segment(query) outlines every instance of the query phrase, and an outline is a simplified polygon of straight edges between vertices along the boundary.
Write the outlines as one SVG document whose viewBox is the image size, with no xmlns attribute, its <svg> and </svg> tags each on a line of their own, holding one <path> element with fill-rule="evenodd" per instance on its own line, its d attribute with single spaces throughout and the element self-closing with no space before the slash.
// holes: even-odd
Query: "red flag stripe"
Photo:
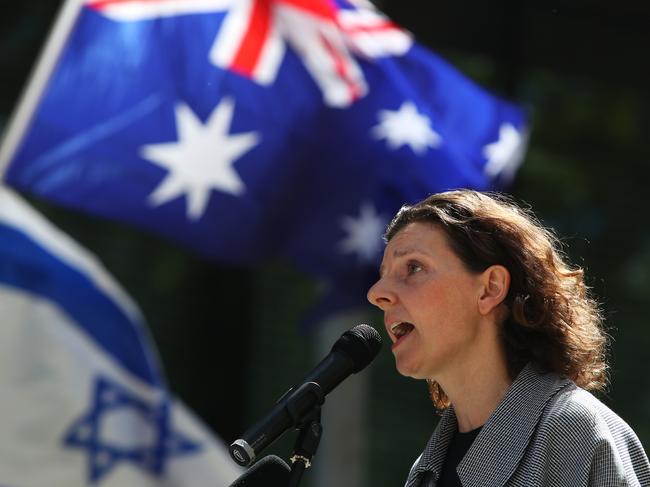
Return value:
<svg viewBox="0 0 650 487">
<path fill-rule="evenodd" d="M 231 65 L 231 69 L 240 74 L 251 77 L 260 57 L 263 48 L 268 37 L 271 26 L 271 2 L 274 0 L 254 0 L 254 2 L 248 25 L 238 50 Z"/>
</svg>

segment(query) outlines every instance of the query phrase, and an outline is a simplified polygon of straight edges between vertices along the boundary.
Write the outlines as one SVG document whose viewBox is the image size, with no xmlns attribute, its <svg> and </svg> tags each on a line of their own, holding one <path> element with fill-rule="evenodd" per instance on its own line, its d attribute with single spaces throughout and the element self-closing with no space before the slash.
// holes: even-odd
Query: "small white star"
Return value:
<svg viewBox="0 0 650 487">
<path fill-rule="evenodd" d="M 341 220 L 341 225 L 348 235 L 340 243 L 340 248 L 343 253 L 356 253 L 361 261 L 368 262 L 372 262 L 381 250 L 382 246 L 382 236 L 386 222 L 376 211 L 374 207 L 369 203 L 363 203 L 360 209 L 360 213 L 358 217 L 344 216 Z"/>
<path fill-rule="evenodd" d="M 511 178 L 522 161 L 525 144 L 523 142 L 521 133 L 510 123 L 503 123 L 499 129 L 499 138 L 495 142 L 485 145 L 483 149 L 483 154 L 488 160 L 484 168 L 485 174 L 491 178 L 503 174 L 507 180 Z"/>
<path fill-rule="evenodd" d="M 427 151 L 428 147 L 435 148 L 442 144 L 442 137 L 431 128 L 430 119 L 424 115 L 419 113 L 415 104 L 409 101 L 405 101 L 398 110 L 394 111 L 390 110 L 380 110 L 378 114 L 379 124 L 372 128 L 372 136 L 378 139 L 386 139 L 388 145 L 391 149 L 395 150 L 404 145 L 409 145 L 416 154 L 420 155 Z"/>
<path fill-rule="evenodd" d="M 200 121 L 186 104 L 178 104 L 175 109 L 175 115 L 179 141 L 142 146 L 141 153 L 143 157 L 169 171 L 166 177 L 149 196 L 150 203 L 154 206 L 158 206 L 185 194 L 187 195 L 187 215 L 190 220 L 198 220 L 204 213 L 212 189 L 240 196 L 245 190 L 245 186 L 240 177 L 233 167 L 233 163 L 260 141 L 257 133 L 251 132 L 232 135 L 228 134 L 234 111 L 234 100 L 225 97 L 217 106 L 203 126 Z"/>
</svg>

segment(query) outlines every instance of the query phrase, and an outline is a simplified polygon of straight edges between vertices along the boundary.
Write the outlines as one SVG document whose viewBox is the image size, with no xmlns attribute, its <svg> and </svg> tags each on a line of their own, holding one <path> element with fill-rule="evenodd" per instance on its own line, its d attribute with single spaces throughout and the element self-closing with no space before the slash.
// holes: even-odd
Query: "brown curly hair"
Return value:
<svg viewBox="0 0 650 487">
<path fill-rule="evenodd" d="M 542 371 L 552 371 L 570 378 L 579 386 L 588 390 L 602 390 L 607 384 L 607 336 L 603 328 L 602 317 L 598 304 L 590 295 L 584 280 L 583 270 L 569 265 L 554 234 L 543 226 L 530 211 L 519 207 L 505 195 L 496 193 L 485 193 L 469 190 L 457 190 L 432 195 L 415 205 L 402 207 L 386 229 L 385 240 L 389 241 L 408 224 L 414 222 L 426 222 L 438 225 L 446 234 L 450 246 L 470 272 L 482 272 L 493 264 L 503 265 L 510 272 L 511 284 L 504 302 L 510 312 L 501 326 L 501 335 L 504 342 L 509 372 L 512 380 L 529 361 Z M 429 387 L 434 404 L 439 410 L 449 406 L 449 400 L 438 383 L 430 382 Z"/>
</svg>

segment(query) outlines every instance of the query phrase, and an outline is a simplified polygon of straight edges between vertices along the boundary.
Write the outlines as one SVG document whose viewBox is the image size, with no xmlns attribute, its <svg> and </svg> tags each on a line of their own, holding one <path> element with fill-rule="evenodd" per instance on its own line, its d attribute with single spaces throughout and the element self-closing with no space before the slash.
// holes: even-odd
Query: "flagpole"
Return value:
<svg viewBox="0 0 650 487">
<path fill-rule="evenodd" d="M 23 91 L 2 138 L 0 145 L 0 177 L 3 177 L 9 162 L 13 156 L 33 116 L 35 108 L 40 100 L 46 85 L 58 61 L 64 45 L 67 40 L 85 0 L 65 0 L 62 6 L 29 78 L 26 87 Z"/>
<path fill-rule="evenodd" d="M 367 484 L 368 434 L 367 421 L 369 408 L 370 368 L 351 376 L 328 395 L 322 409 L 322 419 L 323 433 L 319 449 L 313 463 L 312 484 L 316 487 L 359 487 Z M 367 313 L 359 309 L 350 309 L 337 314 L 325 320 L 315 333 L 314 350 L 316 357 L 322 357 L 330 351 L 332 345 L 341 334 L 355 325 L 367 321 Z"/>
</svg>

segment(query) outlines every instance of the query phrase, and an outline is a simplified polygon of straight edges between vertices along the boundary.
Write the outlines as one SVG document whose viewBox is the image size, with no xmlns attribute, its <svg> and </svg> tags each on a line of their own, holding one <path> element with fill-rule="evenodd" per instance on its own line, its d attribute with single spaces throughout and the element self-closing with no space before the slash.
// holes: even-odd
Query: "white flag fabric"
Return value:
<svg viewBox="0 0 650 487">
<path fill-rule="evenodd" d="M 228 485 L 242 472 L 230 458 L 224 444 L 168 392 L 141 314 L 135 305 L 94 256 L 52 225 L 10 190 L 0 186 L 0 486 L 5 487 L 64 487 L 99 486 L 104 487 L 157 486 L 220 487 Z"/>
</svg>

